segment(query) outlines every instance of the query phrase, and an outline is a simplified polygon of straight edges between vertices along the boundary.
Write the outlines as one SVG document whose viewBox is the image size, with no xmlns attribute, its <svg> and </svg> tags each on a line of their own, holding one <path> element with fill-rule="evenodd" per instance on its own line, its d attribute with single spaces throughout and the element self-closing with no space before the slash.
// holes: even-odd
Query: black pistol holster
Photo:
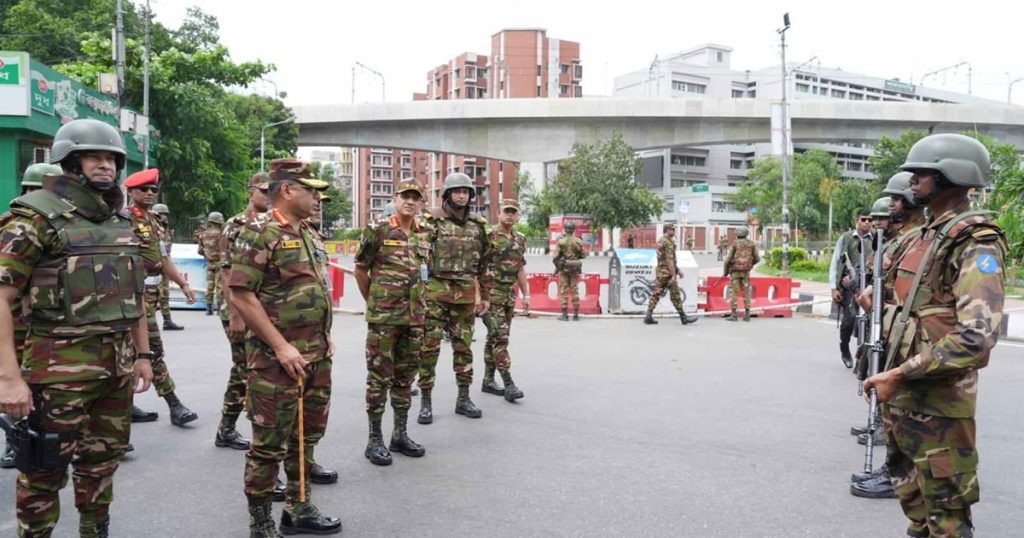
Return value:
<svg viewBox="0 0 1024 538">
<path fill-rule="evenodd" d="M 26 418 L 16 422 L 9 416 L 5 414 L 0 414 L 0 427 L 7 432 L 10 440 L 16 449 L 15 466 L 21 472 L 28 472 L 64 469 L 69 465 L 73 455 L 68 451 L 67 455 L 62 455 L 62 445 L 72 442 L 75 438 L 77 432 L 54 432 L 46 431 L 39 427 L 38 415 L 41 411 L 41 400 L 38 395 L 34 397 L 36 409 Z"/>
</svg>

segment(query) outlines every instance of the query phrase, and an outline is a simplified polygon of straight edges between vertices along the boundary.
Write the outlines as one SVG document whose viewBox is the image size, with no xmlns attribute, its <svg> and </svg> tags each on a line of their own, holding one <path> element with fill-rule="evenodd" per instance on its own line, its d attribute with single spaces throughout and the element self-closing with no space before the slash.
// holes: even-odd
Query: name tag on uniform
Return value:
<svg viewBox="0 0 1024 538">
<path fill-rule="evenodd" d="M 399 240 L 386 240 L 383 242 L 384 246 L 405 246 L 406 242 Z"/>
<path fill-rule="evenodd" d="M 301 240 L 283 240 L 281 243 L 281 249 L 296 249 L 301 247 Z"/>
</svg>

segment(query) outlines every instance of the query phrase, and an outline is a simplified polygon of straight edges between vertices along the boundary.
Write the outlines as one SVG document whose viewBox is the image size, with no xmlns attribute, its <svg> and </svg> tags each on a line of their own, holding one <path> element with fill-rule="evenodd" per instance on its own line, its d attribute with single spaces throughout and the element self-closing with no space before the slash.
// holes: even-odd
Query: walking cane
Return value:
<svg viewBox="0 0 1024 538">
<path fill-rule="evenodd" d="M 303 380 L 300 376 L 298 380 L 299 395 L 298 404 L 298 420 L 299 468 L 299 500 L 301 504 L 306 502 L 305 482 L 306 480 L 305 474 L 304 437 L 304 387 Z"/>
</svg>

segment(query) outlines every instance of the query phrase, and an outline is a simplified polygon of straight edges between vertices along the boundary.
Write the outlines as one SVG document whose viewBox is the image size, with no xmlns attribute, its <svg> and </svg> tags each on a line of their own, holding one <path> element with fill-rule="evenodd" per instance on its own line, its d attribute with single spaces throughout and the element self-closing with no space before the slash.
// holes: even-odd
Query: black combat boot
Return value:
<svg viewBox="0 0 1024 538">
<path fill-rule="evenodd" d="M 505 371 L 506 372 L 501 372 L 501 376 L 505 385 L 504 394 L 504 398 L 509 402 L 513 402 L 524 397 L 523 393 L 515 384 L 509 372 Z"/>
<path fill-rule="evenodd" d="M 22 538 L 52 538 L 52 530 L 48 530 L 46 531 L 39 531 L 35 532 L 31 531 L 26 531 L 22 534 Z"/>
<path fill-rule="evenodd" d="M 858 482 L 853 482 L 850 487 L 851 494 L 858 497 L 869 498 L 895 498 L 896 496 L 892 482 L 886 467 L 883 466 L 880 473 L 876 477 Z"/>
<path fill-rule="evenodd" d="M 730 315 L 726 317 L 726 320 L 729 321 L 733 322 L 738 321 L 738 317 L 737 310 L 733 308 Z"/>
<path fill-rule="evenodd" d="M 177 324 L 172 320 L 170 316 L 165 316 L 163 320 L 163 330 L 168 331 L 179 331 L 184 329 L 184 327 Z"/>
<path fill-rule="evenodd" d="M 494 375 L 495 371 L 493 366 L 486 366 L 481 388 L 482 392 L 498 395 L 504 395 L 504 388 L 499 385 L 495 382 Z"/>
<path fill-rule="evenodd" d="M 841 343 L 840 346 L 841 355 L 841 359 L 843 363 L 846 368 L 853 368 L 853 359 L 850 351 L 848 346 Z"/>
<path fill-rule="evenodd" d="M 238 450 L 248 450 L 250 446 L 250 441 L 242 436 L 236 429 L 236 422 L 239 415 L 223 415 L 215 437 L 215 446 L 220 447 L 226 447 Z"/>
<path fill-rule="evenodd" d="M 558 320 L 563 321 L 567 321 L 569 320 L 568 313 L 568 308 L 562 308 L 562 313 Z"/>
<path fill-rule="evenodd" d="M 277 531 L 275 523 L 272 517 L 272 505 L 270 497 L 247 497 L 249 514 L 249 522 L 250 538 L 281 538 L 281 536 Z"/>
<path fill-rule="evenodd" d="M 886 467 L 884 465 L 874 469 L 872 472 L 868 473 L 862 471 L 856 472 L 851 474 L 851 482 L 860 482 L 877 477 L 881 473 L 885 472 Z"/>
<path fill-rule="evenodd" d="M 470 398 L 468 386 L 459 386 L 458 391 L 458 396 L 455 408 L 455 413 L 471 418 L 480 418 L 482 415 L 482 411 L 476 407 Z"/>
<path fill-rule="evenodd" d="M 750 314 L 750 310 L 751 309 L 747 308 L 745 310 L 745 315 L 743 319 L 744 322 L 750 322 L 751 319 Z"/>
<path fill-rule="evenodd" d="M 109 534 L 110 518 L 109 514 L 102 516 L 97 518 L 96 525 L 96 532 L 97 538 L 109 538 Z"/>
<path fill-rule="evenodd" d="M 134 405 L 132 407 L 131 422 L 136 423 L 153 422 L 158 420 L 158 413 L 154 411 L 145 411 Z"/>
<path fill-rule="evenodd" d="M 417 418 L 417 422 L 424 425 L 432 423 L 432 408 L 431 395 L 432 389 L 422 389 L 421 402 L 421 409 Z"/>
<path fill-rule="evenodd" d="M 643 323 L 649 325 L 658 324 L 658 321 L 653 318 L 653 311 L 649 310 L 646 314 L 643 320 Z"/>
<path fill-rule="evenodd" d="M 416 396 L 419 395 L 419 389 L 415 387 L 411 387 L 410 391 L 410 395 L 412 396 Z"/>
<path fill-rule="evenodd" d="M 312 483 L 317 484 L 324 485 L 336 483 L 338 481 L 339 475 L 337 471 L 332 469 L 326 468 L 313 461 L 310 467 L 309 478 Z"/>
<path fill-rule="evenodd" d="M 407 456 L 417 458 L 425 455 L 425 448 L 409 438 L 407 432 L 407 414 L 403 413 L 396 413 L 395 418 L 395 428 L 389 444 L 389 449 Z"/>
<path fill-rule="evenodd" d="M 383 442 L 381 423 L 381 418 L 377 417 L 369 419 L 369 436 L 364 455 L 372 464 L 380 466 L 387 466 L 392 464 L 392 457 L 388 449 Z"/>
<path fill-rule="evenodd" d="M 315 505 L 310 501 L 309 491 L 307 488 L 306 502 L 290 501 L 281 514 L 280 532 L 285 535 L 304 534 L 327 535 L 336 534 L 342 532 L 342 524 L 339 518 L 323 515 Z"/>
<path fill-rule="evenodd" d="M 0 459 L 0 468 L 8 469 L 15 467 L 15 460 L 17 453 L 16 446 L 11 441 L 10 437 L 7 435 L 4 450 Z"/>
<path fill-rule="evenodd" d="M 699 318 L 695 316 L 688 316 L 683 312 L 678 312 L 682 325 L 686 325 L 697 322 Z"/>
<path fill-rule="evenodd" d="M 164 396 L 169 408 L 170 416 L 172 424 L 181 427 L 197 419 L 198 415 L 182 404 L 173 391 Z"/>
<path fill-rule="evenodd" d="M 578 309 L 574 309 L 573 317 L 573 321 L 578 321 L 580 320 L 579 315 L 579 313 Z"/>
</svg>

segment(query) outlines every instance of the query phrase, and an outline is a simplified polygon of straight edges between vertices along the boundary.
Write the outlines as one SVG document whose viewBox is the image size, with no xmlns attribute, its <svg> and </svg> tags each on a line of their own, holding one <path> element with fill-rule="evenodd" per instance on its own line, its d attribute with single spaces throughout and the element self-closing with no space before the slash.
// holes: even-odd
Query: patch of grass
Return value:
<svg viewBox="0 0 1024 538">
<path fill-rule="evenodd" d="M 789 278 L 818 282 L 828 282 L 829 278 L 828 271 L 800 271 L 794 270 L 789 272 Z M 781 270 L 769 267 L 762 263 L 754 269 L 756 273 L 766 276 L 779 276 Z"/>
</svg>

